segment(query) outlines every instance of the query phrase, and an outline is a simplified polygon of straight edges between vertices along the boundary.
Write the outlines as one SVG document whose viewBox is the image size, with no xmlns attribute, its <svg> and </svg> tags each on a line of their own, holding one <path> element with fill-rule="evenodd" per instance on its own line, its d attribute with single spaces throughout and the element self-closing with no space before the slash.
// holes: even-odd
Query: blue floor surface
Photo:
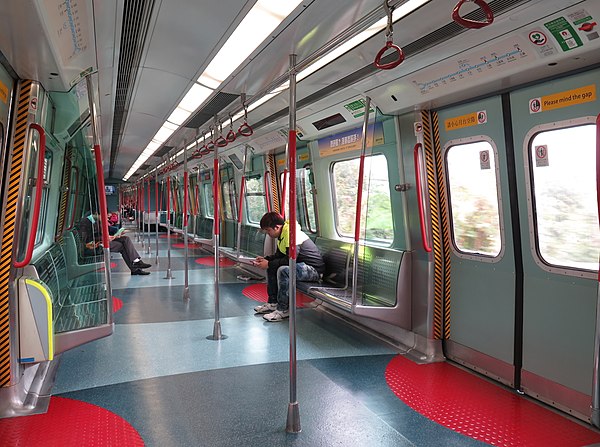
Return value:
<svg viewBox="0 0 600 447">
<path fill-rule="evenodd" d="M 302 431 L 297 434 L 285 433 L 286 417 L 290 397 L 289 342 L 289 322 L 269 323 L 252 312 L 257 303 L 245 297 L 241 291 L 251 283 L 236 280 L 241 271 L 235 267 L 220 268 L 219 307 L 221 330 L 228 338 L 218 341 L 208 340 L 214 329 L 215 303 L 214 273 L 212 268 L 195 264 L 198 250 L 190 251 L 189 276 L 190 301 L 183 301 L 184 272 L 181 248 L 172 259 L 173 279 L 165 279 L 166 239 L 160 239 L 160 265 L 151 267 L 149 276 L 132 276 L 118 255 L 111 258 L 118 266 L 112 269 L 113 295 L 123 301 L 123 307 L 115 313 L 115 334 L 68 351 L 62 355 L 53 394 L 85 401 L 105 408 L 125 418 L 141 435 L 147 446 L 441 446 L 456 447 L 485 445 L 427 420 L 400 401 L 388 387 L 384 375 L 386 366 L 397 352 L 382 341 L 349 325 L 319 307 L 299 309 L 297 313 L 297 393 Z M 152 245 L 153 253 L 142 258 L 153 264 L 156 254 Z"/>
</svg>

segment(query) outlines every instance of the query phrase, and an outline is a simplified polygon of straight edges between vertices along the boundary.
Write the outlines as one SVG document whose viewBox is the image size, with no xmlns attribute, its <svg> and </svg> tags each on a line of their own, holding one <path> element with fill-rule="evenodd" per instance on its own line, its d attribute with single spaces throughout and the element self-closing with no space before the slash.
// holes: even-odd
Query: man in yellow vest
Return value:
<svg viewBox="0 0 600 447">
<path fill-rule="evenodd" d="M 257 257 L 254 262 L 255 265 L 267 271 L 267 281 L 268 303 L 253 308 L 257 314 L 264 314 L 263 318 L 271 323 L 289 318 L 289 221 L 285 221 L 279 213 L 273 212 L 268 212 L 261 218 L 260 225 L 262 231 L 272 238 L 277 240 L 277 249 L 275 254 L 263 257 Z M 296 277 L 298 281 L 318 281 L 325 269 L 325 265 L 322 256 L 314 242 L 301 230 L 300 226 L 296 222 L 296 238 L 297 252 Z"/>
</svg>

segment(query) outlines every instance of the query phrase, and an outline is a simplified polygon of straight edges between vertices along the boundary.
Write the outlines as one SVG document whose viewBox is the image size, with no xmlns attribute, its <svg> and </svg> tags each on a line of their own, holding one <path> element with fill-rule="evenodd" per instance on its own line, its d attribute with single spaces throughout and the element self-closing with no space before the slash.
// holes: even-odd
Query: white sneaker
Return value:
<svg viewBox="0 0 600 447">
<path fill-rule="evenodd" d="M 265 303 L 254 308 L 255 313 L 260 314 L 265 314 L 270 313 L 277 309 L 277 303 Z"/>
<path fill-rule="evenodd" d="M 284 311 L 276 310 L 263 316 L 264 319 L 270 322 L 277 322 L 282 321 L 285 319 L 289 318 L 289 312 L 288 310 Z"/>
</svg>

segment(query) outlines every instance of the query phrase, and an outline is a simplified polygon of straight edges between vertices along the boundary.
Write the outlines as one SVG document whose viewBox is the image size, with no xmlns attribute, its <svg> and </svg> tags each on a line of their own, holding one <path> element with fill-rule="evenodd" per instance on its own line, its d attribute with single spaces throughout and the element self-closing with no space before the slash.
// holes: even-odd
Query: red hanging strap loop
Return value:
<svg viewBox="0 0 600 447">
<path fill-rule="evenodd" d="M 247 137 L 252 135 L 253 134 L 253 130 L 251 126 L 246 122 L 243 122 L 238 129 L 238 133 L 243 136 L 245 136 Z"/>
<path fill-rule="evenodd" d="M 233 129 L 233 120 L 231 114 L 229 115 L 230 119 L 230 129 L 227 134 L 225 138 L 227 141 L 228 142 L 234 142 L 236 138 L 236 134 L 234 130 Z"/>
<path fill-rule="evenodd" d="M 489 25 L 493 23 L 494 17 L 493 12 L 488 4 L 483 0 L 460 0 L 456 5 L 453 10 L 452 15 L 452 19 L 461 26 L 465 28 L 473 29 L 477 29 L 482 28 Z M 472 2 L 479 6 L 486 16 L 486 21 L 478 21 L 467 19 L 461 17 L 459 11 L 462 5 L 468 2 Z"/>
<path fill-rule="evenodd" d="M 388 0 L 384 0 L 383 6 L 386 12 L 388 21 L 386 31 L 386 43 L 384 47 L 380 49 L 375 58 L 374 64 L 378 69 L 387 70 L 395 68 L 404 61 L 405 57 L 403 50 L 397 45 L 393 44 L 393 7 L 389 7 Z M 396 55 L 395 59 L 388 63 L 382 63 L 381 60 L 388 49 L 394 50 Z M 389 53 L 390 55 L 395 53 Z"/>
<path fill-rule="evenodd" d="M 399 65 L 404 61 L 405 57 L 403 50 L 398 46 L 394 44 L 390 39 L 386 44 L 377 54 L 374 63 L 377 68 L 385 70 L 393 69 Z M 397 58 L 391 62 L 383 64 L 381 60 L 384 54 L 388 49 L 392 49 L 396 51 Z"/>
</svg>

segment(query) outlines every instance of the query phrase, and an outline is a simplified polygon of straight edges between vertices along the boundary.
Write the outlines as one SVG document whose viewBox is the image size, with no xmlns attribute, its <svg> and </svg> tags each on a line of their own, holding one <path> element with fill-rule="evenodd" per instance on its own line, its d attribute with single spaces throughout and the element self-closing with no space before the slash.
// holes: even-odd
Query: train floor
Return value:
<svg viewBox="0 0 600 447">
<path fill-rule="evenodd" d="M 111 262 L 115 328 L 113 335 L 63 353 L 47 414 L 0 420 L 0 445 L 5 446 L 220 446 L 465 446 L 588 446 L 600 442 L 599 432 L 448 363 L 417 365 L 381 340 L 345 322 L 315 303 L 303 301 L 297 312 L 297 392 L 301 431 L 295 434 L 285 432 L 289 399 L 289 322 L 267 322 L 252 310 L 267 293 L 263 282 L 238 280 L 241 270 L 225 261 L 220 271 L 219 303 L 221 330 L 226 339 L 211 340 L 215 326 L 215 288 L 211 254 L 197 248 L 189 249 L 189 300 L 184 300 L 184 250 L 174 243 L 171 253 L 171 279 L 166 279 L 167 259 L 167 239 L 161 236 L 158 267 L 153 241 L 149 255 L 137 244 L 144 260 L 152 264 L 149 276 L 131 276 L 120 256 L 113 254 Z"/>
</svg>

